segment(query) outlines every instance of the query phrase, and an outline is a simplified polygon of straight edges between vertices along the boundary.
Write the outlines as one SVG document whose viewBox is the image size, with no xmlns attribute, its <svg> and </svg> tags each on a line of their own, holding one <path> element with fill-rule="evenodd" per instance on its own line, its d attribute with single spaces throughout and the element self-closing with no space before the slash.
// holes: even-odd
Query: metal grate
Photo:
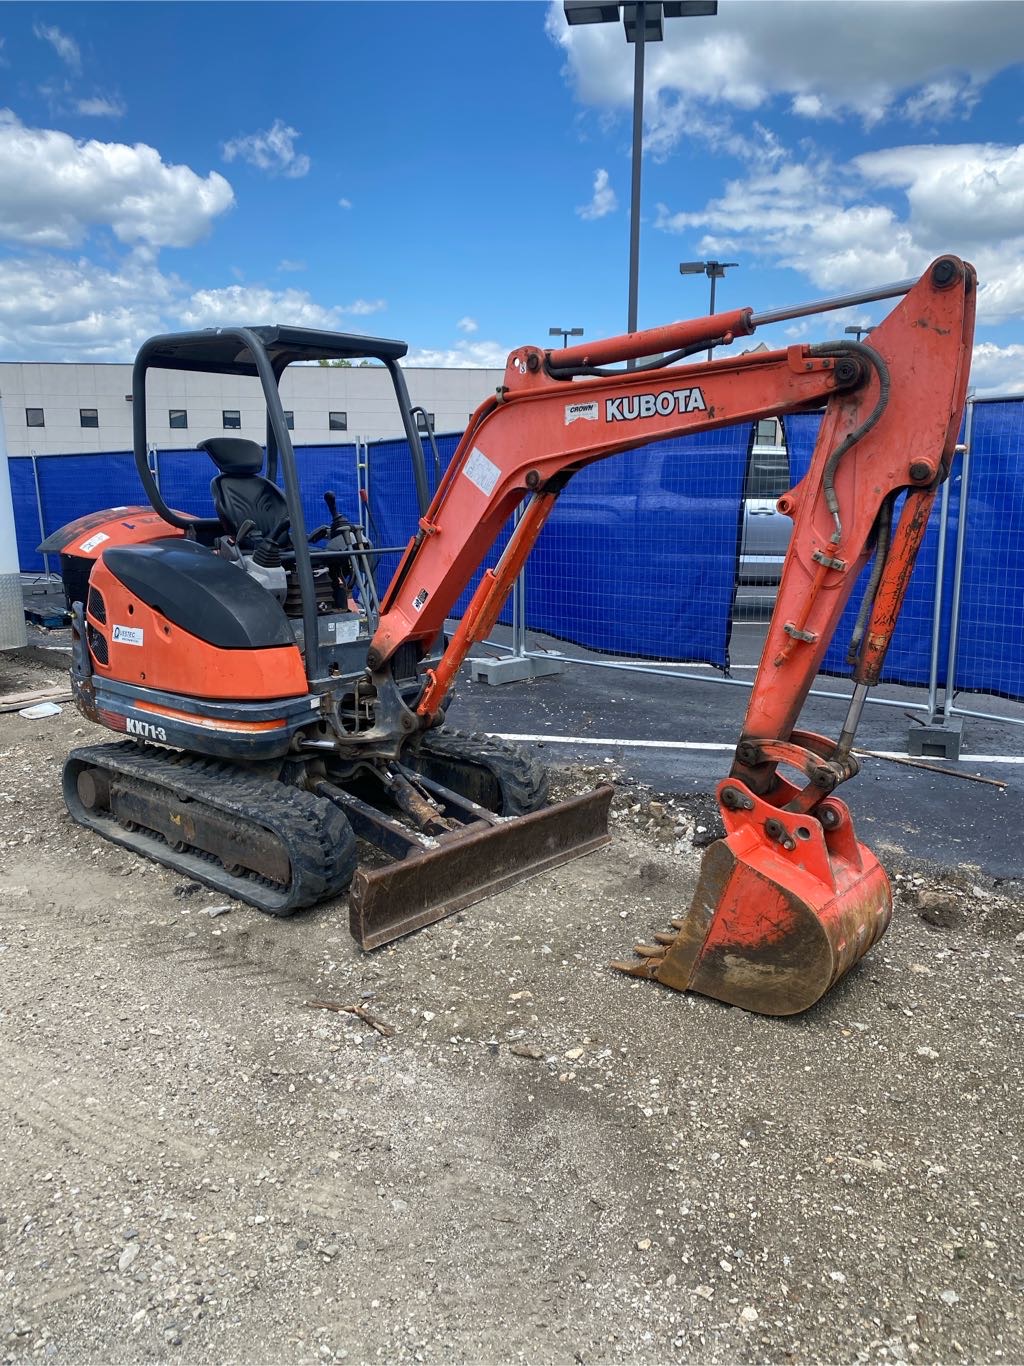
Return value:
<svg viewBox="0 0 1024 1366">
<path fill-rule="evenodd" d="M 101 624 L 106 624 L 107 619 L 104 599 L 98 590 L 91 586 L 89 589 L 87 610 L 89 615 Z"/>
<path fill-rule="evenodd" d="M 87 637 L 90 650 L 96 662 L 106 667 L 109 663 L 109 657 L 108 644 L 105 636 L 93 626 L 90 623 L 87 627 Z"/>
</svg>

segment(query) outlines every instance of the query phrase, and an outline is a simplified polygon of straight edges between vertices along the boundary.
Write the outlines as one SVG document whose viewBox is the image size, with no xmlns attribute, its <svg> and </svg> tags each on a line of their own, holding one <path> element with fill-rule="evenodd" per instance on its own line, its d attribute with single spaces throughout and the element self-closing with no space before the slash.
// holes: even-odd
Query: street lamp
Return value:
<svg viewBox="0 0 1024 1366">
<path fill-rule="evenodd" d="M 564 14 L 569 25 L 616 22 L 622 18 L 627 42 L 634 44 L 632 167 L 628 317 L 627 330 L 631 333 L 637 331 L 641 168 L 643 119 L 644 57 L 646 43 L 661 41 L 664 35 L 664 19 L 717 15 L 717 0 L 639 0 L 621 5 L 601 0 L 563 0 Z M 635 362 L 630 361 L 626 368 L 633 368 Z"/>
<path fill-rule="evenodd" d="M 846 334 L 855 335 L 855 339 L 859 342 L 863 336 L 867 335 L 874 330 L 872 325 L 868 327 L 852 326 L 847 326 L 844 330 Z"/>
<path fill-rule="evenodd" d="M 565 329 L 558 327 L 549 327 L 549 336 L 561 335 L 563 338 L 563 348 L 568 346 L 568 339 L 570 336 L 575 337 L 584 335 L 584 328 L 575 328 Z"/>
<path fill-rule="evenodd" d="M 720 262 L 716 260 L 685 262 L 679 264 L 679 274 L 706 274 L 710 281 L 710 294 L 709 315 L 713 315 L 715 311 L 716 280 L 724 277 L 726 269 L 738 267 L 738 263 L 732 262 Z M 708 348 L 708 360 L 712 359 L 713 348 Z"/>
</svg>

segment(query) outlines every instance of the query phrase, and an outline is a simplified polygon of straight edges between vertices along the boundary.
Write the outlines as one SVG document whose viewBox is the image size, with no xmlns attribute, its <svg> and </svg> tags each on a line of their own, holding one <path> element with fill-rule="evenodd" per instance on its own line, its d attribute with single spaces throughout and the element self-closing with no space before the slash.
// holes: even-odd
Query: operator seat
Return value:
<svg viewBox="0 0 1024 1366">
<path fill-rule="evenodd" d="M 233 537 L 247 520 L 255 524 L 254 536 L 267 536 L 273 533 L 288 514 L 285 496 L 277 486 L 260 473 L 263 466 L 263 450 L 257 442 L 242 438 L 212 437 L 199 443 L 197 448 L 206 452 L 221 472 L 211 480 L 211 492 L 216 512 L 226 532 Z"/>
</svg>

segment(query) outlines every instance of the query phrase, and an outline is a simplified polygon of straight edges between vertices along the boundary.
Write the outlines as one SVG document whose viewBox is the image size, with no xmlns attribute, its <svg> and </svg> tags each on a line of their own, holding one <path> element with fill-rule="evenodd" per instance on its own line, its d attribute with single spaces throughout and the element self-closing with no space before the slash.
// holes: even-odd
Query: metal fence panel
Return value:
<svg viewBox="0 0 1024 1366">
<path fill-rule="evenodd" d="M 1024 399 L 975 402 L 966 506 L 964 558 L 955 672 L 956 687 L 1024 700 L 1024 467 Z"/>
<path fill-rule="evenodd" d="M 727 668 L 741 520 L 743 486 L 753 433 L 750 423 L 653 443 L 595 463 L 575 476 L 558 500 L 528 566 L 526 580 L 526 620 L 529 627 L 598 651 L 650 660 L 699 661 Z"/>
<path fill-rule="evenodd" d="M 926 533 L 907 590 L 903 610 L 893 636 L 881 677 L 884 682 L 908 685 L 928 685 L 930 672 L 932 627 L 940 540 L 945 533 L 938 498 L 932 511 Z M 807 473 L 822 419 L 822 413 L 792 414 L 783 419 L 793 484 L 799 482 Z M 840 621 L 821 668 L 822 673 L 843 676 L 851 674 L 846 654 L 870 571 L 870 564 L 862 572 Z M 954 528 L 960 504 L 960 460 L 957 456 L 950 475 L 949 518 Z M 948 639 L 948 614 L 947 610 L 942 613 L 940 625 L 940 685 L 944 682 L 946 643 Z M 952 586 L 953 564 L 951 555 L 946 557 L 943 576 L 944 602 L 948 603 Z M 903 496 L 896 502 L 896 517 L 901 514 L 904 501 Z"/>
<path fill-rule="evenodd" d="M 371 539 L 378 545 L 404 546 L 415 533 L 420 516 L 408 442 L 403 438 L 370 442 L 367 446 L 367 481 Z M 440 466 L 436 469 L 428 453 L 427 459 L 428 488 L 431 496 L 459 441 L 461 433 L 436 435 Z M 379 578 L 382 590 L 398 565 L 399 554 L 381 556 Z"/>
<path fill-rule="evenodd" d="M 39 512 L 31 457 L 10 457 L 8 463 L 13 500 L 19 565 L 23 573 L 41 573 L 45 568 L 42 556 L 35 550 L 42 538 L 40 531 Z M 51 561 L 51 569 L 55 567 Z"/>
</svg>

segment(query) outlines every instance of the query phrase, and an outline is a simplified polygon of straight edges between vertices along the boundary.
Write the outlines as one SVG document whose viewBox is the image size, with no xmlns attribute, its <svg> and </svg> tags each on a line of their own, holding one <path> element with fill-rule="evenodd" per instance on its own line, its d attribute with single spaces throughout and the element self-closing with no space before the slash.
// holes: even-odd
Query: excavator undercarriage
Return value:
<svg viewBox="0 0 1024 1366">
<path fill-rule="evenodd" d="M 72 683 L 82 714 L 131 739 L 71 752 L 63 789 L 72 817 L 111 840 L 277 916 L 349 892 L 351 933 L 370 950 L 540 871 L 608 843 L 609 786 L 552 806 L 537 762 L 498 739 L 443 727 L 457 674 L 473 643 L 485 639 L 563 487 L 585 465 L 667 436 L 826 407 L 809 473 L 777 505 L 795 522 L 776 603 L 731 771 L 717 789 L 726 835 L 708 849 L 691 906 L 618 969 L 766 1014 L 792 1014 L 816 1002 L 884 933 L 893 910 L 888 880 L 834 791 L 858 772 L 852 744 L 868 690 L 878 679 L 937 490 L 949 472 L 966 395 L 974 323 L 975 275 L 958 257 L 940 257 L 919 280 L 759 317 L 748 308 L 550 353 L 530 346 L 511 353 L 499 393 L 479 407 L 429 501 L 421 446 L 398 363 L 404 344 L 289 328 L 232 328 L 151 339 L 140 351 L 133 380 L 136 469 L 153 506 L 95 513 L 53 535 L 42 548 L 60 553 L 74 624 Z M 331 521 L 307 537 L 293 452 L 277 386 L 285 367 L 298 360 L 371 355 L 390 370 L 411 449 L 421 518 L 382 597 L 373 573 L 379 553 L 325 494 Z M 150 366 L 255 375 L 261 382 L 268 414 L 266 454 L 255 442 L 215 437 L 200 444 L 220 471 L 210 486 L 217 517 L 197 519 L 167 507 L 147 461 L 145 378 Z M 786 318 L 890 296 L 902 299 L 866 342 L 801 345 L 679 365 L 691 355 Z M 800 711 L 860 573 L 872 564 L 849 649 L 853 694 L 837 741 L 796 729 Z M 514 511 L 522 510 L 504 553 L 483 577 L 451 635 L 450 612 Z M 662 353 L 629 369 L 605 367 Z"/>
</svg>

